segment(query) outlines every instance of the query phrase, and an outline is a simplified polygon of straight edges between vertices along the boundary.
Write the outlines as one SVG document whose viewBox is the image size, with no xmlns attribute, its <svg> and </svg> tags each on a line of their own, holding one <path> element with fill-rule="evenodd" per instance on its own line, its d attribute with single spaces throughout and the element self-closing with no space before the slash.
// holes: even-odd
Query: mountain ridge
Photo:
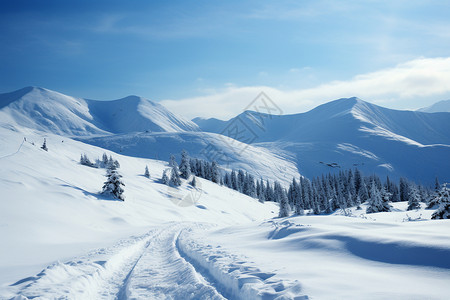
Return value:
<svg viewBox="0 0 450 300">
<path fill-rule="evenodd" d="M 0 94 L 0 112 L 2 119 L 8 123 L 63 135 L 76 136 L 86 136 L 94 134 L 103 135 L 136 131 L 161 131 L 165 132 L 188 131 L 199 131 L 198 126 L 194 123 L 172 113 L 159 104 L 138 96 L 129 96 L 116 100 L 102 101 L 71 97 L 58 92 L 38 87 L 27 87 L 10 93 Z"/>
</svg>

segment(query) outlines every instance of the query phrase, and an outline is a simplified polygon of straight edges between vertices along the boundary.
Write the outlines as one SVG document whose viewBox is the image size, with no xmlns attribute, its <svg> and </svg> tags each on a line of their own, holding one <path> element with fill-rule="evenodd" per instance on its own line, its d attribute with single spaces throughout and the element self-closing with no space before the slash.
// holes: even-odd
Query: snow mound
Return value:
<svg viewBox="0 0 450 300">
<path fill-rule="evenodd" d="M 252 263 L 245 258 L 223 250 L 220 246 L 214 247 L 204 242 L 201 237 L 190 234 L 186 230 L 181 233 L 176 242 L 178 248 L 181 255 L 185 257 L 193 265 L 202 270 L 206 277 L 210 278 L 217 283 L 218 288 L 227 298 L 238 299 L 308 299 L 302 292 L 301 284 L 295 280 L 291 281 L 278 279 L 275 273 L 262 271 Z"/>
</svg>

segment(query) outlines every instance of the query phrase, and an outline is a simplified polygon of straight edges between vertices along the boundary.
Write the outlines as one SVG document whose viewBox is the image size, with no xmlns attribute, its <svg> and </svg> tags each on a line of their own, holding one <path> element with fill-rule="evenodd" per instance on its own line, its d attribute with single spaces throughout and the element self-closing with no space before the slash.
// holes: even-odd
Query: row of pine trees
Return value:
<svg viewBox="0 0 450 300">
<path fill-rule="evenodd" d="M 257 198 L 260 202 L 271 201 L 278 202 L 280 206 L 279 217 L 285 217 L 292 214 L 299 215 L 304 214 L 306 210 L 313 214 L 329 214 L 341 208 L 346 214 L 349 208 L 354 207 L 361 210 L 361 204 L 366 203 L 366 213 L 388 212 L 393 207 L 388 203 L 403 201 L 408 201 L 408 210 L 420 209 L 420 202 L 430 203 L 435 199 L 445 199 L 440 202 L 445 202 L 447 198 L 438 196 L 439 193 L 448 194 L 448 190 L 444 185 L 442 189 L 437 179 L 434 190 L 415 183 L 401 177 L 398 184 L 387 177 L 383 183 L 377 175 L 363 176 L 358 169 L 342 171 L 337 174 L 329 174 L 314 178 L 312 181 L 304 177 L 294 178 L 287 189 L 276 181 L 272 184 L 267 180 L 255 179 L 253 175 L 242 170 L 234 170 L 230 172 L 220 171 L 220 167 L 215 161 L 210 162 L 195 158 L 190 158 L 186 151 L 182 151 L 179 169 L 173 155 L 169 164 L 172 168 L 170 178 L 163 173 L 163 182 L 170 185 L 177 186 L 181 184 L 176 174 L 180 174 L 181 178 L 188 179 L 191 174 L 206 179 L 235 190 L 251 197 Z"/>
</svg>

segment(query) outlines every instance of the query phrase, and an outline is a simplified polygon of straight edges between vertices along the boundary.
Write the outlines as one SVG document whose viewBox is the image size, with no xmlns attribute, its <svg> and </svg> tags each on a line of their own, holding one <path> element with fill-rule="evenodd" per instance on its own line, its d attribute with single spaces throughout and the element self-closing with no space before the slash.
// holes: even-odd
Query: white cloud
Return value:
<svg viewBox="0 0 450 300">
<path fill-rule="evenodd" d="M 322 84 L 312 88 L 295 90 L 283 90 L 267 86 L 251 86 L 245 87 L 229 86 L 223 89 L 211 90 L 209 94 L 202 96 L 176 100 L 164 100 L 160 102 L 173 111 L 189 118 L 200 116 L 227 119 L 239 114 L 262 90 L 286 113 L 294 113 L 303 112 L 323 103 L 339 98 L 356 96 L 364 100 L 389 107 L 402 109 L 415 108 L 428 105 L 435 101 L 450 97 L 450 57 L 445 58 L 420 58 L 400 64 L 394 67 L 356 76 L 348 80 L 342 81 L 334 81 Z M 428 102 L 424 101 L 428 97 Z"/>
</svg>

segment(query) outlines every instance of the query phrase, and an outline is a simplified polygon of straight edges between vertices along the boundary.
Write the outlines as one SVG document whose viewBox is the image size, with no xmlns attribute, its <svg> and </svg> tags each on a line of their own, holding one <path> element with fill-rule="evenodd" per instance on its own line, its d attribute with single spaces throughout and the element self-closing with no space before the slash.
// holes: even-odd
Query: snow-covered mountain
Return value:
<svg viewBox="0 0 450 300">
<path fill-rule="evenodd" d="M 394 178 L 405 176 L 418 181 L 431 182 L 437 176 L 443 180 L 450 181 L 450 160 L 450 113 L 438 113 L 432 114 L 420 112 L 392 110 L 368 103 L 357 98 L 344 98 L 324 104 L 306 113 L 290 115 L 274 116 L 262 113 L 247 111 L 228 121 L 197 119 L 193 119 L 203 130 L 228 135 L 228 128 L 241 127 L 241 134 L 234 138 L 244 141 L 250 141 L 255 145 L 273 149 L 282 149 L 290 152 L 296 156 L 300 173 L 308 177 L 318 176 L 325 172 L 356 166 L 366 173 L 374 172 L 383 175 L 389 175 Z"/>
<path fill-rule="evenodd" d="M 175 115 L 161 105 L 140 97 L 132 96 L 117 100 L 109 101 L 98 101 L 71 97 L 51 90 L 35 87 L 27 87 L 11 93 L 0 94 L 0 119 L 3 126 L 12 126 L 17 125 L 55 134 L 75 136 L 89 136 L 95 134 L 127 133 L 137 131 L 166 132 L 195 131 L 199 128 L 192 122 Z"/>
<path fill-rule="evenodd" d="M 433 104 L 430 106 L 419 109 L 418 110 L 418 111 L 423 112 L 433 113 L 438 112 L 450 112 L 450 100 L 443 100 Z"/>
</svg>

